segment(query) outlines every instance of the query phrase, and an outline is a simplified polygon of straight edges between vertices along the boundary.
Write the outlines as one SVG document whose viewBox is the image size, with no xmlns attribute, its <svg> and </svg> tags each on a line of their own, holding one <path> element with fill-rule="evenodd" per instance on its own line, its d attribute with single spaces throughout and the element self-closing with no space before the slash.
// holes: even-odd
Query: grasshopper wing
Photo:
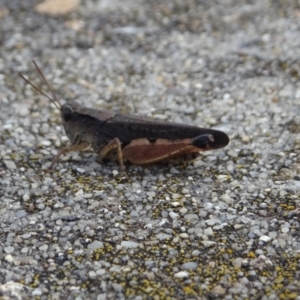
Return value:
<svg viewBox="0 0 300 300">
<path fill-rule="evenodd" d="M 203 128 L 182 124 L 163 121 L 146 117 L 141 117 L 129 115 L 115 114 L 115 116 L 106 121 L 102 133 L 106 135 L 109 139 L 117 137 L 124 146 L 127 145 L 133 141 L 139 139 L 147 139 L 152 144 L 157 140 L 173 141 L 184 140 L 189 140 L 195 146 L 201 148 L 204 137 L 212 136 L 208 139 L 209 149 L 218 149 L 226 146 L 229 142 L 229 137 L 223 132 L 218 130 Z"/>
</svg>

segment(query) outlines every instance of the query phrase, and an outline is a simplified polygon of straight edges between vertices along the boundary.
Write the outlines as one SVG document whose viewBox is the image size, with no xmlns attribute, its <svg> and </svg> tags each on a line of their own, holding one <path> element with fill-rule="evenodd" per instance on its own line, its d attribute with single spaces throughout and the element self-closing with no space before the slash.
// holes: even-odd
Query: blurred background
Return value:
<svg viewBox="0 0 300 300">
<path fill-rule="evenodd" d="M 300 288 L 299 271 L 299 186 L 300 90 L 299 82 L 300 32 L 300 2 L 289 0 L 209 0 L 170 0 L 166 1 L 126 0 L 0 0 L 0 194 L 1 198 L 0 237 L 0 292 L 4 299 L 48 299 L 160 299 L 299 299 Z M 19 71 L 39 87 L 48 92 L 34 68 L 32 58 L 36 61 L 62 102 L 75 100 L 88 107 L 113 110 L 223 130 L 230 136 L 231 142 L 225 149 L 204 153 L 195 163 L 147 167 L 127 166 L 129 180 L 124 182 L 115 177 L 117 167 L 114 163 L 98 165 L 92 153 L 72 153 L 65 156 L 51 175 L 43 172 L 59 149 L 69 143 L 62 126 L 59 113 L 53 105 L 29 86 L 18 76 Z"/>
</svg>

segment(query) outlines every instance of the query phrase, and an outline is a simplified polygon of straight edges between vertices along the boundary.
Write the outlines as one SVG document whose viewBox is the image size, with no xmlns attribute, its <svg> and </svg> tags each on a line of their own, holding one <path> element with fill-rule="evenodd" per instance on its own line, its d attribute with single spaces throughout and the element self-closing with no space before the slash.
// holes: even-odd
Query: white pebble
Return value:
<svg viewBox="0 0 300 300">
<path fill-rule="evenodd" d="M 129 248 L 135 248 L 139 246 L 139 243 L 132 241 L 122 241 L 121 244 L 122 247 Z"/>
<path fill-rule="evenodd" d="M 27 253 L 29 250 L 29 248 L 27 247 L 23 247 L 21 250 L 22 253 Z"/>
<path fill-rule="evenodd" d="M 221 196 L 222 199 L 226 204 L 231 205 L 232 205 L 234 201 L 229 195 L 225 194 Z"/>
<path fill-rule="evenodd" d="M 213 203 L 208 202 L 206 203 L 205 203 L 203 207 L 205 211 L 206 210 L 211 210 L 213 207 Z"/>
<path fill-rule="evenodd" d="M 85 170 L 81 168 L 76 168 L 77 171 L 81 174 L 85 173 Z"/>
<path fill-rule="evenodd" d="M 10 246 L 6 247 L 5 246 L 4 250 L 7 254 L 8 252 L 8 254 L 13 252 L 14 251 L 14 247 Z"/>
<path fill-rule="evenodd" d="M 176 219 L 180 216 L 178 214 L 172 211 L 169 213 L 169 215 L 172 219 Z"/>
<path fill-rule="evenodd" d="M 180 209 L 180 213 L 182 214 L 186 214 L 187 212 L 187 208 L 184 207 Z"/>
<path fill-rule="evenodd" d="M 237 157 L 238 156 L 238 152 L 231 150 L 229 150 L 228 153 L 229 156 L 233 157 Z"/>
<path fill-rule="evenodd" d="M 164 226 L 168 221 L 166 219 L 162 219 L 160 223 L 157 225 L 161 226 Z"/>
<path fill-rule="evenodd" d="M 78 190 L 75 194 L 75 196 L 80 196 L 78 195 L 82 196 L 84 194 L 83 189 Z"/>
<path fill-rule="evenodd" d="M 113 170 L 112 173 L 114 177 L 115 175 L 115 177 L 119 174 L 118 170 Z"/>
<path fill-rule="evenodd" d="M 93 279 L 97 277 L 97 275 L 95 271 L 89 271 L 88 275 L 90 279 L 91 277 Z"/>
<path fill-rule="evenodd" d="M 42 294 L 42 290 L 38 288 L 33 290 L 31 295 L 34 296 L 41 296 Z"/>
<path fill-rule="evenodd" d="M 196 262 L 190 261 L 192 262 L 188 262 L 181 265 L 183 266 L 180 266 L 184 269 L 189 269 L 187 270 L 196 269 L 198 265 Z"/>
<path fill-rule="evenodd" d="M 16 169 L 16 166 L 14 162 L 10 160 L 5 160 L 4 163 L 7 169 L 11 170 Z"/>
<path fill-rule="evenodd" d="M 260 240 L 264 242 L 268 242 L 272 239 L 270 237 L 266 235 L 261 235 L 263 236 L 260 236 L 259 240 Z"/>
<path fill-rule="evenodd" d="M 5 260 L 10 263 L 14 261 L 14 259 L 12 255 L 9 254 L 5 256 Z"/>
<path fill-rule="evenodd" d="M 204 229 L 204 234 L 207 235 L 213 235 L 214 232 L 213 231 L 211 227 L 207 227 L 209 228 Z"/>
<path fill-rule="evenodd" d="M 23 198 L 23 201 L 28 201 L 30 199 L 30 195 L 28 194 L 24 194 L 22 198 Z"/>
<path fill-rule="evenodd" d="M 100 276 L 104 275 L 106 272 L 106 270 L 104 269 L 98 269 L 96 272 L 97 275 Z"/>
<path fill-rule="evenodd" d="M 185 239 L 189 238 L 188 237 L 188 234 L 186 233 L 181 233 L 180 236 L 180 238 Z"/>
<path fill-rule="evenodd" d="M 208 248 L 214 246 L 216 243 L 217 242 L 211 241 L 202 241 L 203 246 Z"/>
<path fill-rule="evenodd" d="M 48 245 L 46 244 L 45 244 L 41 246 L 40 245 L 39 250 L 44 251 L 46 251 L 48 249 Z"/>
<path fill-rule="evenodd" d="M 29 108 L 25 106 L 20 106 L 18 110 L 18 113 L 19 115 L 25 117 L 23 116 L 28 116 L 30 112 L 29 113 Z"/>
<path fill-rule="evenodd" d="M 42 145 L 47 147 L 51 145 L 51 142 L 48 140 L 44 140 L 41 142 L 41 146 Z"/>
<path fill-rule="evenodd" d="M 174 274 L 174 277 L 179 278 L 185 278 L 189 277 L 189 273 L 185 271 L 181 271 L 179 272 Z"/>
<path fill-rule="evenodd" d="M 103 246 L 103 243 L 101 241 L 95 240 L 93 242 L 88 245 L 88 249 L 94 250 L 100 248 L 104 247 Z"/>
</svg>

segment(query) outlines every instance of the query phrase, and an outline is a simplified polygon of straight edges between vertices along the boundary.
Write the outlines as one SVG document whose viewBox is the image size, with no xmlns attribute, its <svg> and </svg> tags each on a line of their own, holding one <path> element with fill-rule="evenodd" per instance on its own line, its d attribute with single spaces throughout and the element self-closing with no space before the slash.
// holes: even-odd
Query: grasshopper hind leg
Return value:
<svg viewBox="0 0 300 300">
<path fill-rule="evenodd" d="M 117 151 L 117 160 L 118 160 L 121 172 L 121 173 L 126 174 L 125 172 L 125 168 L 124 164 L 123 159 L 121 144 L 120 140 L 117 138 L 115 138 L 112 140 L 107 144 L 103 147 L 101 149 L 99 153 L 98 151 L 98 155 L 96 159 L 97 162 L 100 163 L 102 162 L 104 158 L 109 157 L 111 156 L 112 152 Z"/>
</svg>

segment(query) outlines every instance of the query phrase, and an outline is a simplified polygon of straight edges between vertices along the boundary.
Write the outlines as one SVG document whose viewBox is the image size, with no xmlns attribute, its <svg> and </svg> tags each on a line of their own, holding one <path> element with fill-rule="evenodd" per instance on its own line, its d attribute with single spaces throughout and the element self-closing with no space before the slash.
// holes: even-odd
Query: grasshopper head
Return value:
<svg viewBox="0 0 300 300">
<path fill-rule="evenodd" d="M 72 104 L 67 103 L 61 106 L 60 113 L 61 111 L 61 117 L 62 121 L 66 134 L 70 140 L 73 145 L 78 139 L 78 136 L 82 130 L 85 130 L 79 125 L 83 125 L 78 121 L 78 111 L 79 113 L 81 107 L 78 103 L 74 102 L 70 103 Z"/>
<path fill-rule="evenodd" d="M 75 102 L 71 102 L 73 103 L 67 103 L 63 105 L 62 106 L 60 110 L 61 111 L 61 115 L 62 121 L 67 123 L 73 121 L 74 121 L 74 117 L 76 116 L 76 113 L 80 112 L 82 108 L 83 107 L 79 104 Z"/>
<path fill-rule="evenodd" d="M 66 104 L 62 106 L 61 111 L 61 116 L 62 120 L 64 123 L 68 123 L 72 119 L 74 110 L 72 106 L 68 104 Z"/>
</svg>

